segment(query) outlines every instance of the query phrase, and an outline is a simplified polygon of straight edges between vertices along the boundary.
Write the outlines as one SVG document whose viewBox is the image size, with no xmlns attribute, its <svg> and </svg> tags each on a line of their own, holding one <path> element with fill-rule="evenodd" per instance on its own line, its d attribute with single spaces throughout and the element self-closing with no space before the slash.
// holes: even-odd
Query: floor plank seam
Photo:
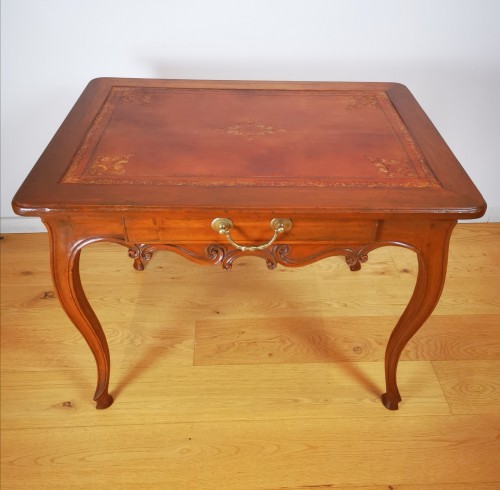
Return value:
<svg viewBox="0 0 500 490">
<path fill-rule="evenodd" d="M 453 410 L 442 383 L 441 379 L 438 374 L 434 363 L 436 361 L 430 361 L 431 363 L 432 368 L 438 381 L 441 390 L 444 398 L 448 406 L 450 413 L 450 415 L 456 415 Z"/>
<path fill-rule="evenodd" d="M 153 422 L 135 423 L 113 424 L 101 424 L 97 425 L 102 429 L 106 428 L 129 427 L 174 426 L 193 425 L 232 424 L 250 424 L 261 423 L 263 424 L 281 422 L 288 423 L 296 421 L 310 421 L 310 417 L 300 417 L 290 418 L 276 417 L 278 418 L 254 419 L 236 419 L 232 420 L 224 419 L 198 420 L 189 420 L 173 422 Z M 413 420 L 419 419 L 442 418 L 476 418 L 484 416 L 485 414 L 410 414 L 406 415 L 398 414 L 394 414 L 393 419 L 391 414 L 387 415 L 358 416 L 349 417 L 344 415 L 336 417 L 315 417 L 314 421 L 318 422 L 345 419 L 350 421 L 357 420 L 367 420 L 385 419 L 396 420 L 409 417 Z M 77 425 L 32 427 L 14 428 L 2 428 L 0 432 L 31 431 L 47 430 L 80 429 L 92 428 L 97 427 L 94 420 L 87 425 Z M 500 416 L 500 414 L 486 414 L 490 417 Z"/>
</svg>

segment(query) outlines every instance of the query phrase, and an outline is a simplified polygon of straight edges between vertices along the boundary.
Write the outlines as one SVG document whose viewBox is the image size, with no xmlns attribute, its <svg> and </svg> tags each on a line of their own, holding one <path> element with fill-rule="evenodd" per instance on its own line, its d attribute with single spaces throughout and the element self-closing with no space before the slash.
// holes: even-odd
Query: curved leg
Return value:
<svg viewBox="0 0 500 490">
<path fill-rule="evenodd" d="M 417 250 L 418 262 L 418 276 L 413 294 L 406 308 L 390 336 L 386 350 L 385 361 L 386 392 L 382 396 L 382 401 L 385 407 L 390 410 L 397 410 L 401 397 L 397 385 L 396 372 L 399 359 L 403 349 L 408 342 L 430 316 L 438 302 L 442 292 L 445 280 L 447 263 L 449 240 L 454 224 L 444 223 L 432 230 L 426 242 Z"/>
<path fill-rule="evenodd" d="M 96 408 L 101 409 L 107 408 L 113 403 L 113 399 L 108 392 L 110 369 L 110 355 L 105 335 L 99 322 L 86 297 L 81 284 L 79 270 L 79 262 L 81 249 L 85 243 L 74 236 L 70 225 L 64 222 L 44 222 L 49 231 L 51 251 L 51 266 L 52 276 L 56 292 L 63 308 L 70 319 L 78 329 L 88 344 L 96 360 L 98 380 L 95 394 Z"/>
</svg>

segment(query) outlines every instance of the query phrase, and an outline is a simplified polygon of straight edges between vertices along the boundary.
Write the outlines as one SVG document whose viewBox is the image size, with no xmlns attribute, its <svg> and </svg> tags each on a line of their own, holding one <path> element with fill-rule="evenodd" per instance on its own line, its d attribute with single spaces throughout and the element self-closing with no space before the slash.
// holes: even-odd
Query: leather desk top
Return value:
<svg viewBox="0 0 500 490">
<path fill-rule="evenodd" d="M 445 215 L 449 218 L 475 218 L 485 213 L 485 202 L 439 134 L 406 87 L 391 83 L 314 83 L 189 81 L 103 78 L 91 81 L 13 200 L 16 212 L 28 215 L 84 210 L 91 212 L 119 210 L 212 209 L 278 210 L 291 209 L 302 212 L 324 210 L 329 213 Z"/>
</svg>

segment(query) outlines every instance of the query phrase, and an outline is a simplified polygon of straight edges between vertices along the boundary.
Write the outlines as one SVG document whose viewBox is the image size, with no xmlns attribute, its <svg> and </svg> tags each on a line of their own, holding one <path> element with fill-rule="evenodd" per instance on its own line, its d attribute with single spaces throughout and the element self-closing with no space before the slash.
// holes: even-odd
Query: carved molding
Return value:
<svg viewBox="0 0 500 490">
<path fill-rule="evenodd" d="M 128 253 L 129 257 L 134 260 L 133 267 L 139 271 L 143 271 L 148 262 L 153 258 L 153 252 L 148 250 L 151 245 L 143 244 L 134 244 L 132 248 L 129 248 Z"/>
<path fill-rule="evenodd" d="M 158 251 L 170 251 L 179 254 L 192 261 L 203 264 L 216 264 L 221 262 L 226 254 L 223 246 L 218 244 L 211 244 L 206 249 L 206 255 L 200 255 L 182 246 L 167 244 L 128 244 L 129 249 L 128 254 L 130 258 L 134 259 L 133 267 L 139 271 L 143 271 L 149 261 L 153 258 L 153 254 Z"/>
<path fill-rule="evenodd" d="M 266 265 L 269 270 L 272 270 L 276 268 L 278 262 L 274 254 L 268 250 L 263 250 L 250 252 L 246 252 L 235 249 L 228 250 L 223 247 L 225 252 L 222 261 L 222 266 L 224 270 L 231 270 L 233 265 L 234 261 L 242 257 L 255 256 L 263 258 L 266 262 Z"/>
<path fill-rule="evenodd" d="M 357 271 L 361 269 L 361 264 L 366 262 L 369 259 L 366 251 L 366 245 L 357 249 L 349 248 L 323 246 L 315 253 L 304 256 L 293 257 L 293 248 L 285 244 L 281 244 L 273 247 L 273 254 L 276 256 L 279 263 L 285 266 L 294 267 L 298 267 L 307 265 L 332 256 L 344 256 L 345 260 L 351 271 Z"/>
<path fill-rule="evenodd" d="M 370 244 L 359 248 L 319 246 L 316 252 L 307 254 L 295 253 L 293 247 L 285 244 L 274 245 L 270 250 L 250 251 L 242 251 L 228 247 L 222 244 L 210 244 L 205 250 L 204 256 L 200 254 L 181 246 L 168 244 L 131 244 L 129 248 L 128 256 L 134 260 L 134 268 L 139 271 L 143 271 L 155 252 L 160 250 L 171 251 L 197 263 L 214 265 L 220 263 L 225 270 L 231 270 L 235 261 L 241 257 L 256 256 L 264 259 L 269 270 L 275 269 L 278 264 L 288 267 L 301 267 L 332 256 L 343 256 L 347 264 L 352 271 L 359 271 L 362 263 L 368 261 L 368 250 L 376 248 L 378 244 Z"/>
<path fill-rule="evenodd" d="M 191 250 L 185 246 L 169 244 L 139 244 L 131 243 L 118 236 L 95 236 L 76 241 L 72 249 L 72 256 L 86 246 L 98 242 L 111 242 L 128 248 L 128 256 L 134 260 L 133 267 L 139 271 L 143 271 L 157 251 L 168 251 L 176 253 L 196 263 L 203 265 L 213 265 L 220 264 L 224 270 L 231 270 L 235 261 L 241 257 L 256 256 L 264 259 L 268 269 L 272 270 L 276 268 L 278 264 L 288 267 L 302 267 L 332 256 L 343 256 L 351 271 L 359 271 L 363 263 L 367 262 L 369 251 L 385 246 L 396 246 L 411 250 L 419 255 L 419 249 L 409 243 L 394 241 L 376 241 L 357 247 L 334 247 L 322 244 L 314 245 L 307 245 L 305 249 L 299 245 L 295 247 L 285 244 L 277 244 L 266 250 L 249 252 L 235 249 L 224 244 L 212 243 L 205 247 L 201 247 L 199 251 Z"/>
</svg>

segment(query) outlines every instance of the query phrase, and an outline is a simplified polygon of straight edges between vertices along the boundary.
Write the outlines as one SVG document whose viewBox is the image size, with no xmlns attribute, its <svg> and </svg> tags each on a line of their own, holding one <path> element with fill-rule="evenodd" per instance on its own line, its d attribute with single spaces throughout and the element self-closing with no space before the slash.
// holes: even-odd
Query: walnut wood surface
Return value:
<svg viewBox="0 0 500 490">
<path fill-rule="evenodd" d="M 359 271 L 372 250 L 385 246 L 407 247 L 418 255 L 419 272 L 414 294 L 389 340 L 386 353 L 386 392 L 383 397 L 385 407 L 396 410 L 401 399 L 396 380 L 398 360 L 405 345 L 433 311 L 439 299 L 446 274 L 448 242 L 456 220 L 482 216 L 486 207 L 484 200 L 407 89 L 396 83 L 303 83 L 213 82 L 118 79 L 92 80 L 13 200 L 13 206 L 18 214 L 41 216 L 50 233 L 53 281 L 62 306 L 87 341 L 96 359 L 98 380 L 95 396 L 98 408 L 105 408 L 113 402 L 109 393 L 110 357 L 105 335 L 84 294 L 79 275 L 79 259 L 82 248 L 91 243 L 109 241 L 126 247 L 136 269 L 141 271 L 158 251 L 172 251 L 200 264 L 220 264 L 228 271 L 240 257 L 255 256 L 265 259 L 268 268 L 304 266 L 333 255 L 342 255 L 351 271 Z M 293 226 L 265 250 L 245 251 L 236 249 L 210 227 L 217 216 L 233 220 L 232 238 L 245 246 L 269 241 L 269 222 L 274 218 L 290 218 Z"/>
</svg>

